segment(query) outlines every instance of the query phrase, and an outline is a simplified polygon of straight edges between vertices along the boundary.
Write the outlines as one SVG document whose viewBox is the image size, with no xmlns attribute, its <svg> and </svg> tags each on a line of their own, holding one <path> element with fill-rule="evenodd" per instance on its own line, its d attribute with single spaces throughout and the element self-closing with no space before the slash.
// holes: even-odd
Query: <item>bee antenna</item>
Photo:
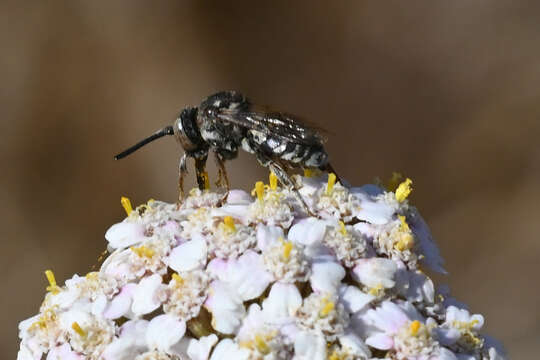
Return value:
<svg viewBox="0 0 540 360">
<path fill-rule="evenodd" d="M 168 126 L 158 131 L 122 152 L 115 156 L 114 159 L 117 160 L 121 159 L 129 155 L 145 145 L 157 139 L 167 135 L 174 135 L 174 130 L 172 126 Z"/>
</svg>

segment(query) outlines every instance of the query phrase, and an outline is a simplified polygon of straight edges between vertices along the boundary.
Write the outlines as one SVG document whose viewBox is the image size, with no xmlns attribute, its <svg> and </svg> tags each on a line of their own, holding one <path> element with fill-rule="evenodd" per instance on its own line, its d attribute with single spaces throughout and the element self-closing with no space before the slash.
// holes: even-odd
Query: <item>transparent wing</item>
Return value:
<svg viewBox="0 0 540 360">
<path fill-rule="evenodd" d="M 269 112 L 253 110 L 235 110 L 221 109 L 217 116 L 220 120 L 235 124 L 253 130 L 259 131 L 269 135 L 278 137 L 293 142 L 309 145 L 316 145 L 324 143 L 326 140 L 315 127 L 305 125 L 303 122 L 289 114 L 278 112 Z"/>
</svg>

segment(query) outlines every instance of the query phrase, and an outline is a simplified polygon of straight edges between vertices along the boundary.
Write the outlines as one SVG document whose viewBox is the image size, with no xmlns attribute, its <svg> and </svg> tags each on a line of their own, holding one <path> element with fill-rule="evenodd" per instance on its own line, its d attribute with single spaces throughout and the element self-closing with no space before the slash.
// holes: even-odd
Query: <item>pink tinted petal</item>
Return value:
<svg viewBox="0 0 540 360">
<path fill-rule="evenodd" d="M 85 357 L 77 353 L 72 350 L 69 344 L 65 344 L 58 346 L 51 349 L 48 354 L 46 360 L 83 360 Z"/>
<path fill-rule="evenodd" d="M 366 344 L 380 350 L 388 350 L 393 348 L 394 344 L 392 337 L 389 336 L 381 333 L 371 336 L 366 339 Z"/>
<path fill-rule="evenodd" d="M 103 316 L 108 319 L 116 319 L 121 317 L 128 313 L 131 307 L 133 294 L 137 285 L 133 283 L 129 283 L 122 287 L 120 293 L 115 296 L 105 310 Z"/>
</svg>

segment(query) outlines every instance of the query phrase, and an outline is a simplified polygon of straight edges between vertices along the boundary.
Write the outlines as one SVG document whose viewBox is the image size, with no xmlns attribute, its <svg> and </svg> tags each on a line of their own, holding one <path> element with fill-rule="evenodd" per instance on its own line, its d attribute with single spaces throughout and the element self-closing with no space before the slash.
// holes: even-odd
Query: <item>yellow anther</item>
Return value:
<svg viewBox="0 0 540 360">
<path fill-rule="evenodd" d="M 177 273 L 173 273 L 172 275 L 172 279 L 176 282 L 177 285 L 182 285 L 184 283 L 184 279 Z"/>
<path fill-rule="evenodd" d="M 269 175 L 269 179 L 270 189 L 272 190 L 276 190 L 277 188 L 278 180 L 276 175 L 272 172 L 271 171 Z"/>
<path fill-rule="evenodd" d="M 384 288 L 382 284 L 379 284 L 369 289 L 369 291 L 368 291 L 370 295 L 377 296 L 381 295 L 384 291 Z"/>
<path fill-rule="evenodd" d="M 414 241 L 413 237 L 410 233 L 406 233 L 402 235 L 399 241 L 394 245 L 394 248 L 399 251 L 403 251 L 408 250 L 412 248 L 414 244 Z"/>
<path fill-rule="evenodd" d="M 255 185 L 255 189 L 258 200 L 261 201 L 263 200 L 264 190 L 264 183 L 261 181 L 257 181 Z"/>
<path fill-rule="evenodd" d="M 133 210 L 132 205 L 129 198 L 122 196 L 121 199 L 121 204 L 129 217 L 130 214 Z"/>
<path fill-rule="evenodd" d="M 86 337 L 87 333 L 87 332 L 83 330 L 77 322 L 73 322 L 71 327 L 78 335 L 82 337 Z"/>
<path fill-rule="evenodd" d="M 57 294 L 60 290 L 60 289 L 57 285 L 54 274 L 52 271 L 53 270 L 47 270 L 46 269 L 45 274 L 49 283 L 49 286 L 45 289 L 48 291 L 52 293 L 53 294 Z"/>
<path fill-rule="evenodd" d="M 255 335 L 254 341 L 257 349 L 261 354 L 266 355 L 270 353 L 270 348 L 264 339 L 261 335 Z"/>
<path fill-rule="evenodd" d="M 336 350 L 334 350 L 330 356 L 329 355 L 328 360 L 342 360 L 346 358 L 345 354 L 338 354 L 340 353 Z"/>
<path fill-rule="evenodd" d="M 400 231 L 410 232 L 410 228 L 406 221 L 406 220 L 405 216 L 401 215 L 398 215 L 398 219 L 400 220 L 401 224 Z"/>
<path fill-rule="evenodd" d="M 210 188 L 209 178 L 208 173 L 209 172 L 205 171 L 203 172 L 202 172 L 201 176 L 204 180 L 204 188 L 205 190 L 209 190 Z"/>
<path fill-rule="evenodd" d="M 155 253 L 155 251 L 143 245 L 142 245 L 138 247 L 131 247 L 130 249 L 140 257 L 144 257 L 151 258 Z"/>
<path fill-rule="evenodd" d="M 227 229 L 232 232 L 236 231 L 235 222 L 234 224 L 234 219 L 230 216 L 225 216 L 223 221 L 226 228 Z"/>
<path fill-rule="evenodd" d="M 326 195 L 330 195 L 332 191 L 336 181 L 336 175 L 333 173 L 329 173 L 328 176 L 328 180 L 326 192 Z"/>
<path fill-rule="evenodd" d="M 306 168 L 305 170 L 304 168 L 304 177 L 312 177 L 314 175 L 314 171 L 311 169 Z"/>
<path fill-rule="evenodd" d="M 321 318 L 322 317 L 326 317 L 333 309 L 334 311 L 335 306 L 334 302 L 324 299 L 323 302 L 325 304 L 322 309 L 321 309 L 319 314 Z"/>
<path fill-rule="evenodd" d="M 410 327 L 409 326 L 410 331 L 413 336 L 416 336 L 422 324 L 418 320 L 414 320 L 416 321 L 411 322 Z"/>
<path fill-rule="evenodd" d="M 90 272 L 85 275 L 85 278 L 88 280 L 94 280 L 94 281 L 98 279 L 99 273 L 95 271 L 91 272 Z"/>
<path fill-rule="evenodd" d="M 408 197 L 412 190 L 411 185 L 412 184 L 412 180 L 408 178 L 406 180 L 401 183 L 400 183 L 395 192 L 395 195 L 398 202 L 402 202 Z"/>
<path fill-rule="evenodd" d="M 402 174 L 397 172 L 393 172 L 391 177 L 387 184 L 387 189 L 390 191 L 395 191 L 398 186 L 400 183 L 403 177 L 403 175 Z"/>
<path fill-rule="evenodd" d="M 347 231 L 345 225 L 343 221 L 339 221 L 340 228 L 339 232 L 343 235 L 347 235 Z"/>
<path fill-rule="evenodd" d="M 293 246 L 292 242 L 288 241 L 284 241 L 282 242 L 283 246 L 283 257 L 285 260 L 289 260 L 291 252 L 293 248 Z"/>
</svg>

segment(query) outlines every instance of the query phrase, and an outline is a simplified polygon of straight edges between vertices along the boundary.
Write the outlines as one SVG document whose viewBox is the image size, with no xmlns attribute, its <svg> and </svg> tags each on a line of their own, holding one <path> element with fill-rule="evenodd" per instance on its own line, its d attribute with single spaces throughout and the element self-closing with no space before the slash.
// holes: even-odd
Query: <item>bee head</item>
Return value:
<svg viewBox="0 0 540 360">
<path fill-rule="evenodd" d="M 181 111 L 173 126 L 175 137 L 180 144 L 187 153 L 193 153 L 208 148 L 208 144 L 202 139 L 197 123 L 197 115 L 198 109 L 195 107 L 187 107 Z"/>
</svg>

